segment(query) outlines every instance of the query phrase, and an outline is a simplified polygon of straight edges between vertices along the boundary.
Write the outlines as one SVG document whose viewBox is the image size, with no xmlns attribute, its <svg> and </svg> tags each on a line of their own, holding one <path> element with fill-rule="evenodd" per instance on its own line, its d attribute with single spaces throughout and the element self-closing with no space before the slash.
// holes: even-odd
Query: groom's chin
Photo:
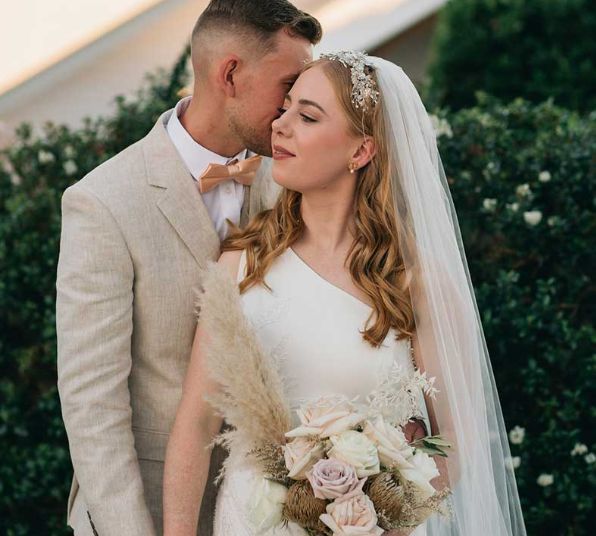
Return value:
<svg viewBox="0 0 596 536">
<path fill-rule="evenodd" d="M 258 140 L 251 140 L 251 142 L 246 144 L 248 150 L 259 155 L 271 158 L 272 156 L 271 138 L 269 136 L 267 139 L 262 141 Z"/>
</svg>

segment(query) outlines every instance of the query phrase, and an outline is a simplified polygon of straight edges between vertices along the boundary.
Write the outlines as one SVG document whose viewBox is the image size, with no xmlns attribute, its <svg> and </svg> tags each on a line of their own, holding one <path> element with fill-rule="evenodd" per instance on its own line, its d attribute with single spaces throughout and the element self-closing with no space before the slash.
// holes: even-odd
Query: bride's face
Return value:
<svg viewBox="0 0 596 536">
<path fill-rule="evenodd" d="M 314 190 L 329 189 L 337 185 L 354 182 L 355 175 L 350 174 L 348 167 L 362 140 L 350 132 L 347 119 L 336 96 L 333 86 L 319 65 L 302 72 L 285 100 L 281 116 L 272 123 L 272 148 L 274 161 L 272 171 L 273 179 L 283 187 L 303 193 Z"/>
</svg>

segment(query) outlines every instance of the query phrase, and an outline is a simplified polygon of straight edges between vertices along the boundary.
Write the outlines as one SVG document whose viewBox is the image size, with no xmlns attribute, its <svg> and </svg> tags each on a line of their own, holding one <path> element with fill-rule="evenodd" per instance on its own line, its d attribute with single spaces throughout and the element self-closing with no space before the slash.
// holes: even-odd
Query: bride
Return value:
<svg viewBox="0 0 596 536">
<path fill-rule="evenodd" d="M 397 362 L 406 370 L 419 369 L 436 378 L 437 396 L 421 403 L 420 416 L 432 434 L 440 434 L 454 446 L 433 484 L 436 488 L 451 487 L 450 516 L 433 516 L 417 529 L 389 534 L 486 536 L 525 535 L 514 476 L 506 461 L 509 453 L 503 421 L 455 215 L 430 120 L 413 85 L 400 68 L 387 61 L 351 51 L 327 55 L 307 65 L 286 98 L 280 117 L 273 124 L 273 178 L 283 189 L 274 208 L 257 216 L 246 229 L 234 232 L 224 243 L 219 265 L 238 283 L 242 310 L 263 349 L 280 353 L 279 366 L 290 408 L 297 408 L 303 400 L 333 394 L 364 398 Z M 164 481 L 164 533 L 168 536 L 196 534 L 197 519 L 210 461 L 210 445 L 223 423 L 206 398 L 218 392 L 219 384 L 210 376 L 205 349 L 219 334 L 217 328 L 208 330 L 200 319 L 178 413 L 168 444 Z M 253 521 L 255 468 L 247 463 L 245 453 L 231 450 L 218 496 L 214 526 L 215 536 L 246 536 L 257 534 Z M 271 534 L 307 535 L 297 524 L 272 529 Z M 240 354 L 234 372 L 242 376 L 244 363 Z M 353 528 L 337 534 L 374 534 Z"/>
</svg>

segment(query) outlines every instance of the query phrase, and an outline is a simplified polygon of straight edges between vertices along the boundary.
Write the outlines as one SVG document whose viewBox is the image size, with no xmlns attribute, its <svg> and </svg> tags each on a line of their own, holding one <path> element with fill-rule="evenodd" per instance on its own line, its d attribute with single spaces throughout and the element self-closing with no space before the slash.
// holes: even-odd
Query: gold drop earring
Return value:
<svg viewBox="0 0 596 536">
<path fill-rule="evenodd" d="M 355 162 L 350 162 L 349 166 L 348 167 L 351 174 L 352 174 L 356 171 L 357 167 L 357 164 L 353 163 Z"/>
</svg>

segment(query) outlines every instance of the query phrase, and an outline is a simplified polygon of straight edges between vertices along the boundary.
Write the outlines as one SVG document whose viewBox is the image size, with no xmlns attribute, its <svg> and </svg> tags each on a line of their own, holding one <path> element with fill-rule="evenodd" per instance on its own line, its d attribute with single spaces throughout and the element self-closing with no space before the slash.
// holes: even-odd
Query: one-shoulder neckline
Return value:
<svg viewBox="0 0 596 536">
<path fill-rule="evenodd" d="M 372 306 L 368 304 L 342 288 L 332 283 L 321 275 L 315 270 L 303 259 L 296 253 L 292 247 L 288 247 L 287 250 L 291 255 L 303 268 L 328 287 L 334 290 L 344 296 L 350 299 L 357 304 L 369 310 L 372 310 Z"/>
</svg>

